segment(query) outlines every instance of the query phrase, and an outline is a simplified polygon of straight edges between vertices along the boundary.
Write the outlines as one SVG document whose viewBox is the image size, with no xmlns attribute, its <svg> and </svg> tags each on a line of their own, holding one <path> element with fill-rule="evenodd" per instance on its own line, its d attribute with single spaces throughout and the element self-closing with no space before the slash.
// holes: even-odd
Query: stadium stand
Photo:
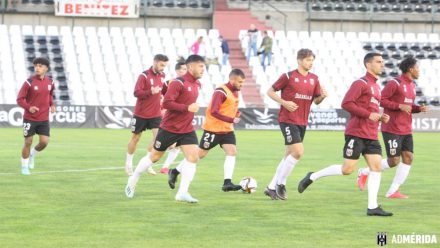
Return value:
<svg viewBox="0 0 440 248">
<path fill-rule="evenodd" d="M 203 86 L 199 104 L 205 107 L 216 85 L 227 81 L 227 76 L 232 66 L 243 69 L 248 78 L 242 91 L 245 96 L 241 106 L 263 106 L 277 108 L 277 104 L 266 96 L 267 89 L 282 74 L 296 67 L 295 55 L 298 49 L 305 47 L 312 49 L 317 55 L 314 70 L 330 93 L 330 97 L 316 108 L 337 108 L 349 84 L 365 72 L 361 60 L 366 51 L 377 51 L 384 55 L 386 69 L 381 77 L 381 83 L 399 74 L 398 64 L 401 59 L 413 55 L 419 59 L 422 72 L 418 84 L 418 101 L 438 105 L 439 87 L 435 82 L 439 75 L 440 42 L 438 33 L 382 32 L 297 31 L 302 29 L 273 29 L 260 19 L 259 24 L 250 11 L 229 12 L 228 5 L 240 4 L 247 7 L 269 3 L 277 7 L 277 11 L 285 9 L 306 12 L 308 7 L 316 14 L 331 13 L 346 17 L 355 12 L 369 12 L 371 8 L 378 13 L 400 14 L 407 14 L 412 17 L 437 13 L 440 0 L 318 0 L 312 1 L 290 0 L 230 0 L 226 1 L 196 0 L 142 0 L 140 15 L 144 16 L 168 14 L 190 19 L 194 16 L 201 19 L 211 18 L 216 29 L 194 28 L 169 28 L 171 21 L 164 25 L 139 27 L 139 23 L 131 22 L 135 25 L 111 25 L 110 20 L 104 25 L 83 25 L 58 26 L 50 25 L 0 25 L 0 37 L 7 37 L 0 44 L 0 103 L 14 103 L 17 92 L 23 82 L 33 70 L 32 61 L 36 56 L 46 56 L 52 61 L 50 74 L 57 83 L 55 98 L 58 104 L 114 105 L 134 105 L 135 100 L 132 93 L 138 75 L 150 65 L 154 54 L 163 53 L 169 56 L 170 62 L 166 70 L 168 78 L 174 77 L 174 63 L 190 54 L 189 48 L 200 35 L 205 38 L 200 54 L 206 57 L 208 64 L 206 73 L 202 79 Z M 246 30 L 237 31 L 248 26 L 255 22 L 260 30 L 268 30 L 273 40 L 273 62 L 263 71 L 258 57 L 251 57 L 248 63 L 243 55 L 247 49 Z M 36 0 L 16 2 L 15 8 L 20 12 L 54 13 L 54 1 Z M 231 52 L 229 65 L 221 66 L 222 53 L 218 39 L 220 33 L 228 39 Z M 225 27 L 216 26 L 217 22 L 223 23 L 228 19 L 232 20 L 234 14 L 242 23 L 228 22 Z M 275 9 L 265 10 L 264 14 L 272 15 Z M 219 10 L 225 13 L 220 19 Z"/>
<path fill-rule="evenodd" d="M 1 85 L 5 85 L 2 89 L 3 103 L 15 103 L 15 97 L 22 83 L 33 70 L 32 61 L 36 56 L 45 56 L 51 58 L 51 69 L 50 74 L 57 82 L 56 100 L 60 103 L 95 105 L 134 105 L 135 101 L 133 94 L 134 85 L 139 74 L 150 66 L 155 53 L 164 53 L 171 59 L 165 72 L 169 78 L 175 77 L 174 66 L 177 61 L 190 55 L 189 48 L 198 36 L 205 36 L 205 42 L 200 53 L 205 56 L 208 62 L 207 71 L 202 79 L 202 95 L 199 99 L 200 106 L 206 106 L 209 101 L 216 86 L 227 81 L 230 66 L 221 66 L 219 62 L 222 55 L 218 39 L 218 30 L 192 29 L 141 28 L 97 27 L 76 27 L 72 28 L 65 26 L 59 28 L 52 26 L 47 27 L 47 31 L 42 25 L 37 27 L 11 25 L 8 30 L 8 26 L 0 25 L 0 33 L 12 40 L 1 44 L 1 66 L 2 70 Z M 12 64 L 11 57 L 16 62 Z M 243 101 L 241 107 L 245 106 Z"/>
<path fill-rule="evenodd" d="M 263 70 L 258 57 L 252 57 L 249 62 L 256 82 L 260 87 L 260 92 L 263 97 L 266 106 L 276 108 L 277 104 L 264 94 L 267 90 L 278 78 L 281 74 L 296 68 L 296 52 L 301 48 L 306 47 L 312 49 L 317 55 L 313 70 L 319 77 L 321 82 L 327 89 L 329 93 L 328 99 L 316 108 L 338 108 L 347 88 L 357 77 L 362 76 L 365 70 L 361 60 L 366 52 L 375 51 L 384 55 L 386 69 L 382 75 L 381 81 L 383 85 L 388 79 L 399 75 L 398 64 L 401 59 L 410 56 L 415 56 L 420 60 L 421 78 L 417 81 L 419 88 L 419 95 L 434 97 L 440 95 L 440 86 L 434 82 L 440 75 L 440 60 L 436 59 L 440 57 L 439 38 L 438 34 L 391 33 L 341 32 L 324 32 L 314 31 L 309 34 L 307 31 L 287 31 L 268 32 L 274 38 L 273 53 L 273 65 Z M 240 35 L 243 51 L 247 50 L 247 41 L 246 30 L 241 30 Z M 421 96 L 420 100 L 425 98 Z"/>
</svg>

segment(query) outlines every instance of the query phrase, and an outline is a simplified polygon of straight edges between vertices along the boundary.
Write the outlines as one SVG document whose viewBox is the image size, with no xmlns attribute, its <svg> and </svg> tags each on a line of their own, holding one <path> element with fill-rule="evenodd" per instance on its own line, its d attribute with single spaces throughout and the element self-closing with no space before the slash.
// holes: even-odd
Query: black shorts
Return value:
<svg viewBox="0 0 440 248">
<path fill-rule="evenodd" d="M 160 117 L 146 119 L 141 117 L 135 116 L 134 115 L 131 121 L 131 129 L 132 133 L 138 134 L 146 130 L 147 129 L 152 129 L 159 128 L 162 118 Z"/>
<path fill-rule="evenodd" d="M 400 135 L 384 132 L 382 132 L 384 142 L 386 150 L 387 156 L 388 157 L 400 157 L 402 151 L 408 151 L 412 153 L 413 153 L 413 139 L 412 134 L 406 135 Z"/>
<path fill-rule="evenodd" d="M 189 133 L 180 134 L 176 133 L 172 133 L 160 128 L 159 129 L 159 130 L 154 143 L 154 149 L 158 151 L 166 151 L 168 147 L 169 147 L 175 143 L 177 143 L 176 146 L 187 145 L 195 144 L 196 146 L 198 143 L 198 139 L 195 131 L 193 131 Z"/>
<path fill-rule="evenodd" d="M 371 154 L 376 154 L 380 155 L 382 154 L 381 150 L 381 146 L 379 141 L 375 140 L 366 139 L 354 136 L 346 135 L 345 138 L 345 143 L 343 151 L 343 157 L 347 159 L 359 159 L 360 155 Z"/>
<path fill-rule="evenodd" d="M 293 124 L 285 123 L 279 123 L 280 127 L 281 130 L 285 140 L 285 145 L 290 145 L 303 142 L 306 130 L 306 126 L 297 125 Z"/>
<path fill-rule="evenodd" d="M 25 137 L 29 137 L 35 135 L 35 134 L 42 135 L 50 137 L 50 129 L 49 122 L 47 121 L 32 121 L 24 119 L 23 122 L 23 136 Z"/>
<path fill-rule="evenodd" d="M 236 145 L 236 141 L 235 134 L 234 132 L 231 132 L 223 134 L 218 134 L 214 133 L 204 130 L 204 132 L 200 141 L 199 146 L 201 149 L 205 150 L 209 150 L 220 144 L 221 147 L 224 144 L 231 144 Z"/>
</svg>

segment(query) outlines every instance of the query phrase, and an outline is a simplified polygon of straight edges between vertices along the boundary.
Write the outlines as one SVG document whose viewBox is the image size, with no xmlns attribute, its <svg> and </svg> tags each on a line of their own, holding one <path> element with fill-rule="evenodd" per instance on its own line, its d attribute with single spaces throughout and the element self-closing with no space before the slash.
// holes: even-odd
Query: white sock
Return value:
<svg viewBox="0 0 440 248">
<path fill-rule="evenodd" d="M 149 153 L 141 159 L 138 164 L 133 174 L 129 179 L 129 186 L 133 188 L 134 187 L 135 187 L 142 173 L 144 173 L 153 163 L 150 158 Z"/>
<path fill-rule="evenodd" d="M 281 185 L 286 185 L 287 178 L 291 173 L 298 162 L 300 160 L 296 160 L 293 156 L 289 155 L 288 155 L 285 160 L 283 164 L 283 167 L 280 174 L 278 175 L 277 182 L 278 185 L 283 184 Z"/>
<path fill-rule="evenodd" d="M 318 179 L 323 177 L 330 176 L 343 175 L 342 170 L 342 165 L 331 165 L 319 171 L 315 172 L 311 174 L 310 178 L 312 181 L 316 181 Z"/>
<path fill-rule="evenodd" d="M 29 163 L 29 158 L 23 159 L 25 158 L 21 158 L 21 166 L 25 168 L 27 168 Z"/>
<path fill-rule="evenodd" d="M 399 188 L 405 181 L 409 174 L 409 173 L 411 166 L 407 164 L 405 164 L 401 162 L 397 167 L 395 176 L 391 185 L 387 193 L 387 197 L 388 196 L 396 192 Z"/>
<path fill-rule="evenodd" d="M 236 157 L 234 156 L 226 156 L 224 163 L 224 179 L 232 179 L 233 174 L 236 160 Z"/>
<path fill-rule="evenodd" d="M 269 189 L 274 190 L 275 190 L 278 175 L 281 174 L 281 171 L 283 167 L 284 162 L 284 160 L 285 162 L 284 157 L 280 162 L 277 167 L 276 172 L 273 177 L 272 180 L 268 186 Z"/>
<path fill-rule="evenodd" d="M 377 198 L 378 193 L 379 191 L 381 179 L 381 172 L 378 172 L 370 171 L 369 175 L 368 184 L 368 209 L 373 209 L 378 207 Z"/>
<path fill-rule="evenodd" d="M 381 164 L 381 170 L 383 171 L 390 168 L 389 163 L 388 165 L 388 160 L 386 159 L 382 159 Z"/>
<path fill-rule="evenodd" d="M 183 159 L 178 165 L 177 167 L 176 165 L 176 169 L 180 174 L 182 171 L 183 165 L 185 164 L 186 160 L 187 159 Z"/>
<path fill-rule="evenodd" d="M 174 161 L 177 157 L 180 151 L 180 149 L 178 148 L 174 148 L 169 150 L 168 151 L 168 155 L 165 162 L 162 167 L 163 168 L 169 168 L 170 166 Z"/>
<path fill-rule="evenodd" d="M 192 181 L 196 171 L 196 165 L 195 163 L 187 162 L 186 160 L 181 169 L 182 169 L 181 174 L 181 179 L 179 189 L 177 193 L 178 194 L 184 194 L 188 193 L 189 185 L 190 187 L 191 181 Z"/>
<path fill-rule="evenodd" d="M 127 165 L 131 165 L 133 164 L 133 160 L 134 154 L 131 154 L 127 153 L 126 158 L 126 163 Z"/>
<path fill-rule="evenodd" d="M 388 163 L 387 159 L 383 159 L 381 162 L 381 170 L 383 171 L 390 168 L 390 167 Z M 362 174 L 367 175 L 370 173 L 369 167 L 365 167 L 367 168 L 362 168 L 361 171 Z"/>
<path fill-rule="evenodd" d="M 36 150 L 35 147 L 33 147 L 30 152 L 31 155 L 35 157 L 35 156 L 40 152 Z"/>
<path fill-rule="evenodd" d="M 362 174 L 364 175 L 368 175 L 370 172 L 369 168 L 367 166 L 366 168 L 362 168 L 361 171 Z"/>
</svg>

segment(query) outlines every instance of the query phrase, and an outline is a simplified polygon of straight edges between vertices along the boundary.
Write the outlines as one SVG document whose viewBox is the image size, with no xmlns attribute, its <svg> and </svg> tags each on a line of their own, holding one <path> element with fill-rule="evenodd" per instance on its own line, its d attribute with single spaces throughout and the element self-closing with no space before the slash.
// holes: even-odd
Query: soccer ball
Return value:
<svg viewBox="0 0 440 248">
<path fill-rule="evenodd" d="M 240 181 L 240 185 L 242 188 L 243 193 L 254 193 L 256 190 L 257 186 L 257 182 L 254 178 L 250 177 L 245 177 Z"/>
</svg>

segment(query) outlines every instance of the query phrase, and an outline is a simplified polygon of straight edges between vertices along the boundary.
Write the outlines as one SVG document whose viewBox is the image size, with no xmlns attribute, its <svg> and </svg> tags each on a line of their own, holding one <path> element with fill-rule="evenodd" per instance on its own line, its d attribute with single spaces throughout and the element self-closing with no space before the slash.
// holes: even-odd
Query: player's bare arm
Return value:
<svg viewBox="0 0 440 248">
<path fill-rule="evenodd" d="M 328 93 L 326 89 L 324 88 L 326 87 L 321 86 L 320 92 L 321 90 L 321 95 L 317 97 L 314 99 L 314 103 L 318 105 L 319 104 L 328 96 Z"/>
</svg>

